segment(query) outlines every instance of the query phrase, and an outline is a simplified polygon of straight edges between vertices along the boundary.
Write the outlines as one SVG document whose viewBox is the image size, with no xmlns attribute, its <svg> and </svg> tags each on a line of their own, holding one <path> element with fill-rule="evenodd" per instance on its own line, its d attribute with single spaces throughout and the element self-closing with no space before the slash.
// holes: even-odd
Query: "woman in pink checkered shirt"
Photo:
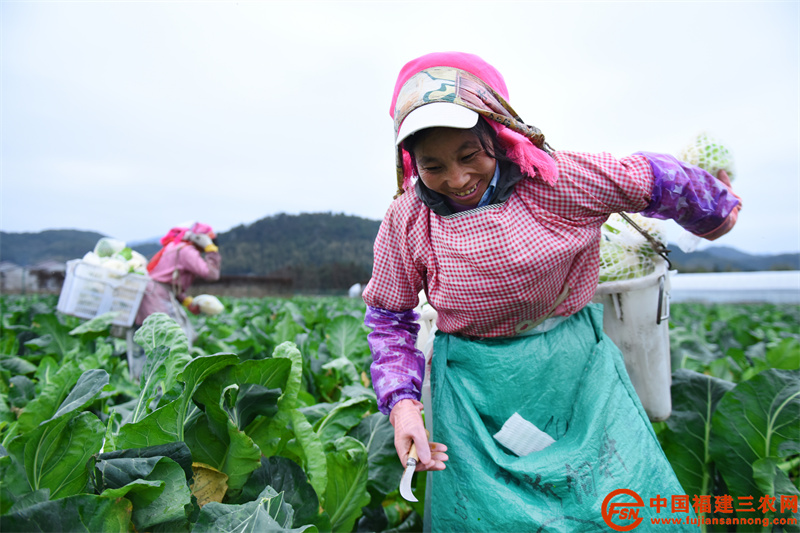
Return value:
<svg viewBox="0 0 800 533">
<path fill-rule="evenodd" d="M 441 471 L 430 477 L 431 508 L 426 520 L 435 531 L 590 531 L 604 529 L 600 506 L 608 491 L 625 486 L 644 495 L 655 478 L 665 490 L 682 492 L 624 370 L 620 352 L 602 332 L 602 310 L 590 303 L 598 283 L 600 228 L 611 212 L 636 212 L 655 218 L 672 218 L 692 233 L 712 240 L 731 230 L 742 205 L 723 170 L 716 177 L 665 154 L 639 153 L 618 160 L 610 155 L 551 150 L 540 131 L 522 122 L 508 103 L 508 91 L 499 72 L 477 56 L 461 53 L 428 54 L 405 65 L 398 78 L 391 107 L 397 142 L 398 195 L 386 214 L 375 243 L 374 273 L 364 293 L 373 359 L 371 370 L 379 407 L 395 427 L 395 447 L 404 466 L 412 441 L 419 452 L 418 470 Z M 425 370 L 424 356 L 415 348 L 418 295 L 422 289 L 438 313 L 431 382 L 433 395 L 434 431 L 429 442 L 422 420 L 421 387 Z M 556 441 L 543 450 L 520 458 L 492 438 L 515 413 Z"/>
</svg>

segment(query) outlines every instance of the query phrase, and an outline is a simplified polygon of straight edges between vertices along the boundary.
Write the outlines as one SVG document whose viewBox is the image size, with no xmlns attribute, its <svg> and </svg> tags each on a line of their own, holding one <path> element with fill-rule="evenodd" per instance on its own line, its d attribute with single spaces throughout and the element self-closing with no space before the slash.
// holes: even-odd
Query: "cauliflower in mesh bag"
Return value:
<svg viewBox="0 0 800 533">
<path fill-rule="evenodd" d="M 688 145 L 681 150 L 676 155 L 678 159 L 685 162 L 699 167 L 716 177 L 719 170 L 725 170 L 728 174 L 729 179 L 733 182 L 734 176 L 734 167 L 732 155 L 729 149 L 707 132 L 702 132 Z"/>
<path fill-rule="evenodd" d="M 693 141 L 677 153 L 676 157 L 682 161 L 699 167 L 716 177 L 719 170 L 725 170 L 731 183 L 735 176 L 733 158 L 730 150 L 717 139 L 706 132 L 700 132 Z M 695 251 L 703 239 L 680 228 L 671 240 L 687 253 Z"/>
<path fill-rule="evenodd" d="M 655 271 L 655 259 L 658 254 L 653 249 L 647 239 L 632 226 L 619 214 L 612 214 L 607 221 L 601 228 L 600 261 L 600 269 L 599 282 L 621 281 L 646 276 Z M 661 221 L 644 217 L 637 214 L 627 214 L 638 226 L 649 233 L 652 237 L 661 242 L 665 242 Z"/>
</svg>

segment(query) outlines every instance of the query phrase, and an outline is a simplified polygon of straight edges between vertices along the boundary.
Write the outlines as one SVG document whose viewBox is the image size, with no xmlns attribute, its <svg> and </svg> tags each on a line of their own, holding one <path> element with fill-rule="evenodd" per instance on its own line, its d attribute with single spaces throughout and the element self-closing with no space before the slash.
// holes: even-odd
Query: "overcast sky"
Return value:
<svg viewBox="0 0 800 533">
<path fill-rule="evenodd" d="M 395 191 L 392 123 L 388 111 L 395 79 L 403 63 L 427 52 L 459 50 L 478 54 L 502 71 L 510 91 L 510 103 L 526 122 L 541 128 L 553 148 L 608 153 L 621 157 L 640 150 L 675 153 L 703 129 L 722 139 L 734 154 L 737 175 L 733 186 L 745 203 L 736 229 L 715 243 L 754 253 L 800 252 L 800 4 L 796 2 L 298 2 L 5 2 L 1 3 L 0 229 L 9 233 L 68 228 L 95 231 L 131 242 L 159 236 L 179 222 L 195 219 L 212 225 L 219 232 L 278 213 L 331 212 L 381 219 Z"/>
</svg>

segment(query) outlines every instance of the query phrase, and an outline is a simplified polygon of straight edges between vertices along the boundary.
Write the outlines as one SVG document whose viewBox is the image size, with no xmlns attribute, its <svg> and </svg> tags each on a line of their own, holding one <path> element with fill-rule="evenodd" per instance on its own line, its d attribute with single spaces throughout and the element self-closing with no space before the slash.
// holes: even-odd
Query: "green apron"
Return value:
<svg viewBox="0 0 800 533">
<path fill-rule="evenodd" d="M 613 531 L 604 520 L 601 510 L 605 498 L 616 489 L 633 489 L 641 498 L 639 531 L 697 531 L 697 526 L 686 523 L 686 517 L 696 518 L 695 513 L 670 513 L 671 496 L 685 494 L 662 450 L 626 372 L 621 352 L 603 332 L 602 306 L 592 304 L 547 332 L 511 338 L 474 340 L 438 332 L 435 339 L 432 364 L 433 440 L 448 445 L 447 469 L 430 474 L 430 526 L 433 532 L 544 532 Z M 554 445 L 519 458 L 492 438 L 515 412 L 555 439 Z M 682 518 L 683 524 L 651 526 L 650 518 Z M 651 498 L 665 498 L 667 503 L 658 513 L 651 506 Z M 610 518 L 616 525 L 627 525 L 618 512 Z M 610 501 L 631 502 L 633 497 L 621 494 Z"/>
</svg>

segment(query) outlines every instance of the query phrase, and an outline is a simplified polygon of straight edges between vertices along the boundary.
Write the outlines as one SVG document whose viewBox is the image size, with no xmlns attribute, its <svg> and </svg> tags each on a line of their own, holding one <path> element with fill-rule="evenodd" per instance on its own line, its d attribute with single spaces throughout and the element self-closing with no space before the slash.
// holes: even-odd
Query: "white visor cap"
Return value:
<svg viewBox="0 0 800 533">
<path fill-rule="evenodd" d="M 479 113 L 457 104 L 446 102 L 434 102 L 417 108 L 407 115 L 400 127 L 397 136 L 396 145 L 399 145 L 409 136 L 423 129 L 435 127 L 446 127 L 462 129 L 468 129 L 473 127 L 478 123 Z"/>
</svg>

